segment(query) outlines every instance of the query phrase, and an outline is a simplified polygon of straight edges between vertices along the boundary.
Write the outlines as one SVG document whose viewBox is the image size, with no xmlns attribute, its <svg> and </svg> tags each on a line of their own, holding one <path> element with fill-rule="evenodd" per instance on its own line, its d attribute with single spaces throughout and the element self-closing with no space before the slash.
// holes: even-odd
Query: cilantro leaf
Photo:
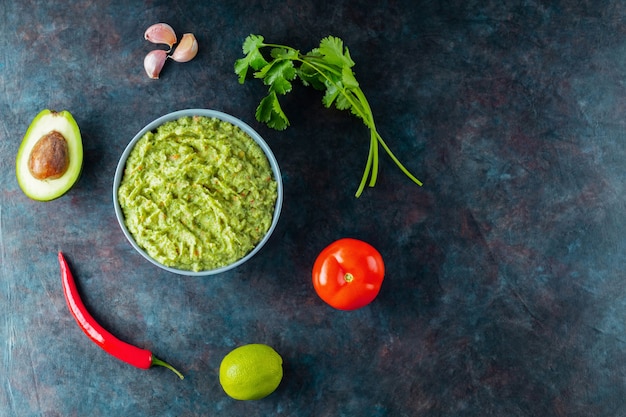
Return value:
<svg viewBox="0 0 626 417">
<path fill-rule="evenodd" d="M 325 87 L 326 89 L 324 97 L 322 99 L 323 104 L 328 108 L 334 103 L 337 109 L 342 110 L 350 109 L 354 100 L 350 91 L 350 88 L 345 85 L 341 77 L 340 77 L 335 74 L 327 74 L 325 81 Z M 352 72 L 349 68 L 348 71 Z M 358 83 L 356 85 L 358 88 Z"/>
<path fill-rule="evenodd" d="M 351 68 L 344 66 L 342 69 L 342 82 L 344 86 L 348 89 L 355 89 L 359 87 L 359 84 Z"/>
<path fill-rule="evenodd" d="M 249 35 L 244 41 L 242 49 L 245 55 L 244 57 L 236 60 L 234 66 L 235 72 L 238 76 L 239 83 L 243 84 L 246 78 L 248 70 L 250 67 L 254 70 L 259 70 L 268 64 L 268 63 L 261 53 L 259 49 L 264 46 L 264 37 L 257 35 Z"/>
<path fill-rule="evenodd" d="M 318 90 L 324 90 L 326 87 L 324 78 L 317 72 L 315 68 L 307 62 L 305 62 L 297 69 L 297 74 L 304 86 L 310 86 Z"/>
<path fill-rule="evenodd" d="M 275 92 L 271 92 L 267 96 L 262 99 L 256 110 L 255 116 L 258 121 L 266 123 L 271 128 L 278 130 L 284 130 L 289 124 L 288 119 L 281 107 Z"/>
<path fill-rule="evenodd" d="M 331 84 L 327 86 L 325 93 L 322 99 L 322 103 L 326 108 L 330 108 L 340 93 L 338 86 L 334 84 Z"/>
<path fill-rule="evenodd" d="M 343 93 L 338 96 L 336 102 L 335 100 L 335 105 L 337 109 L 342 110 L 350 109 L 352 107 L 352 103 L 350 100 L 351 97 L 347 94 Z"/>
<path fill-rule="evenodd" d="M 283 48 L 277 47 L 279 48 L 272 48 L 272 49 L 270 53 L 271 57 L 275 59 L 280 59 L 297 60 L 297 59 L 299 55 L 299 51 L 294 49 L 288 48 Z"/>
<path fill-rule="evenodd" d="M 244 41 L 242 48 L 244 54 L 248 54 L 251 52 L 257 51 L 264 46 L 264 36 L 251 34 Z"/>
<path fill-rule="evenodd" d="M 279 94 L 285 94 L 290 91 L 291 91 L 292 87 L 291 81 L 296 78 L 296 71 L 292 60 L 281 60 L 279 61 L 274 61 L 261 69 L 253 75 L 257 78 L 262 78 L 265 85 L 270 86 L 270 90 Z"/>
<path fill-rule="evenodd" d="M 329 63 L 341 67 L 347 67 L 349 68 L 355 65 L 354 61 L 351 58 L 347 47 L 344 52 L 343 42 L 340 38 L 329 36 L 321 40 L 320 46 L 317 50 L 324 58 Z"/>
<path fill-rule="evenodd" d="M 247 59 L 245 58 L 240 58 L 242 59 L 237 59 L 235 62 L 234 68 L 235 72 L 238 76 L 238 80 L 240 84 L 244 83 L 247 76 L 247 72 L 249 67 L 249 63 Z"/>
</svg>

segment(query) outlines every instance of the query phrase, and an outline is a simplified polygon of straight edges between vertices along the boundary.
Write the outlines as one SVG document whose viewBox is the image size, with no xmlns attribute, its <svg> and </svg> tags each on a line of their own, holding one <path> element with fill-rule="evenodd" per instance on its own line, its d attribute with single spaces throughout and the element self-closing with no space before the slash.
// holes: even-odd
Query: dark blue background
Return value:
<svg viewBox="0 0 626 417">
<path fill-rule="evenodd" d="M 342 1 L 91 1 L 5 2 L 0 5 L 0 293 L 1 416 L 389 416 L 626 416 L 626 326 L 625 221 L 626 3 L 619 1 Z M 285 188 L 284 211 L 273 237 L 253 260 L 232 272 L 209 278 L 180 277 L 158 270 L 133 251 L 117 226 L 112 205 L 112 181 L 117 161 L 129 140 L 148 122 L 171 111 L 194 107 L 211 108 L 229 113 L 252 125 L 272 147 L 282 169 Z M 351 114 L 323 108 L 320 93 L 298 85 L 282 103 L 293 125 L 280 133 L 255 122 L 254 110 L 267 89 L 256 79 L 239 86 L 232 66 L 248 33 L 261 34 L 269 41 L 309 50 L 328 34 L 343 38 L 356 63 L 355 72 L 372 106 L 379 131 L 407 167 L 425 183 L 421 188 L 410 182 L 382 152 L 379 183 L 357 200 L 353 197 L 366 161 L 369 131 Z M 83 177 L 66 196 L 46 204 L 29 200 L 15 182 L 15 154 L 31 119 L 43 108 L 71 111 L 81 128 L 85 150 Z M 333 311 L 316 296 L 310 282 L 310 269 L 318 251 L 334 240 L 346 236 L 362 238 L 380 249 L 388 272 L 380 295 L 370 306 L 354 312 Z M 92 344 L 79 330 L 65 306 L 56 256 L 59 249 L 67 253 L 87 306 L 106 328 L 121 338 L 148 349 L 185 372 L 184 382 L 165 369 L 139 370 L 115 360 Z M 260 402 L 238 402 L 224 395 L 218 383 L 219 362 L 228 351 L 245 343 L 269 343 L 283 356 L 286 376 L 276 392 Z M 159 21 L 170 23 L 178 33 L 193 32 L 199 41 L 199 55 L 190 63 L 167 62 L 160 80 L 149 80 L 143 70 L 143 56 L 155 46 L 142 39 L 145 28 Z"/>
</svg>

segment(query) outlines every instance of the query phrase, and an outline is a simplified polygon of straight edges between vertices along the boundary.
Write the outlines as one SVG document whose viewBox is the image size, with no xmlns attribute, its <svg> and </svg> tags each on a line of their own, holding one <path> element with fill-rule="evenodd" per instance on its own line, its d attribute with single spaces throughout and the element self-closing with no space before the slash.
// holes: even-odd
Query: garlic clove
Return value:
<svg viewBox="0 0 626 417">
<path fill-rule="evenodd" d="M 196 55 L 198 51 L 198 44 L 196 39 L 194 35 L 190 33 L 185 33 L 182 37 L 180 42 L 173 53 L 169 57 L 178 62 L 187 62 L 193 59 Z"/>
<path fill-rule="evenodd" d="M 165 23 L 158 23 L 151 26 L 146 30 L 144 34 L 144 38 L 149 41 L 156 44 L 165 44 L 169 46 L 170 50 L 177 41 L 176 35 L 172 27 Z"/>
<path fill-rule="evenodd" d="M 158 79 L 161 71 L 164 65 L 167 58 L 167 51 L 161 50 L 153 50 L 146 55 L 144 59 L 144 68 L 148 76 L 152 79 Z"/>
</svg>

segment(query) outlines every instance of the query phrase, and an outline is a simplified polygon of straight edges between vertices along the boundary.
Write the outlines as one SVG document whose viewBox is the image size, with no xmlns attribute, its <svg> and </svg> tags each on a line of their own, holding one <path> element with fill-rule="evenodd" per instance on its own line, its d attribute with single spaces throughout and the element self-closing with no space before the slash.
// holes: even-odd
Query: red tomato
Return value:
<svg viewBox="0 0 626 417">
<path fill-rule="evenodd" d="M 378 294 L 384 277 L 384 264 L 381 254 L 369 244 L 360 240 L 349 238 L 343 238 L 332 243 L 319 254 L 314 264 L 312 273 L 313 285 L 320 298 L 333 307 L 340 310 L 354 310 L 365 306 L 373 301 Z"/>
</svg>

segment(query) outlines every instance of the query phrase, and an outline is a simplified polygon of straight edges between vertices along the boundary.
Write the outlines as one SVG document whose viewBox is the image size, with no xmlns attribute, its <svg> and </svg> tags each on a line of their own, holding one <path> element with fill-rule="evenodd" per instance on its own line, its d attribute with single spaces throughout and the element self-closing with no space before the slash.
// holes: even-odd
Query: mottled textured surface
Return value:
<svg viewBox="0 0 626 417">
<path fill-rule="evenodd" d="M 553 1 L 335 1 L 332 8 L 315 1 L 23 1 L 0 4 L 0 304 L 2 311 L 0 326 L 0 416 L 386 416 L 626 416 L 626 213 L 624 190 L 626 179 L 626 3 L 616 0 Z M 274 150 L 283 172 L 285 199 L 283 214 L 274 236 L 255 259 L 239 269 L 213 278 L 178 277 L 158 270 L 131 250 L 115 221 L 110 190 L 117 160 L 128 141 L 148 122 L 170 111 L 192 107 L 214 108 L 239 117 L 256 128 Z M 283 102 L 293 126 L 280 133 L 256 123 L 253 111 L 266 89 L 256 80 L 240 86 L 231 69 L 249 32 L 308 50 L 330 33 L 343 38 L 357 64 L 355 70 L 374 111 L 380 132 L 401 159 L 426 184 L 420 188 L 408 181 L 384 155 L 378 186 L 353 199 L 366 158 L 368 131 L 351 115 L 321 107 L 319 93 L 299 86 Z M 29 121 L 43 108 L 72 111 L 84 135 L 85 165 L 81 179 L 67 195 L 50 203 L 31 202 L 20 190 L 14 176 L 14 158 Z M 369 307 L 350 313 L 331 310 L 316 297 L 309 281 L 314 256 L 329 242 L 344 236 L 360 237 L 378 247 L 387 262 L 387 277 L 379 297 Z M 122 338 L 151 350 L 186 373 L 183 382 L 164 369 L 138 370 L 110 357 L 87 340 L 68 313 L 61 290 L 56 251 L 67 252 L 87 305 L 103 325 Z M 275 394 L 258 402 L 236 402 L 222 393 L 217 376 L 220 359 L 236 345 L 255 342 L 271 344 L 285 359 L 285 378 Z M 143 40 L 143 30 L 156 21 L 169 22 L 179 33 L 195 32 L 201 48 L 196 60 L 183 64 L 168 62 L 159 81 L 148 80 L 142 69 L 143 56 L 154 46 Z"/>
</svg>

